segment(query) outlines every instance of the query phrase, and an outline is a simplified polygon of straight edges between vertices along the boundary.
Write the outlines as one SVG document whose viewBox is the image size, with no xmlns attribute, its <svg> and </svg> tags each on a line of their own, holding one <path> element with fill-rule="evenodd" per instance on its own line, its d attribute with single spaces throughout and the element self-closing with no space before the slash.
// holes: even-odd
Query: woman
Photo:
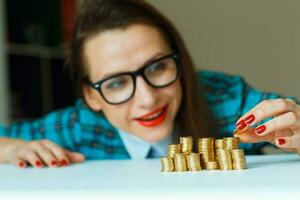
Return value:
<svg viewBox="0 0 300 200">
<path fill-rule="evenodd" d="M 81 162 L 85 159 L 124 159 L 128 158 L 141 159 L 148 157 L 158 157 L 166 154 L 167 145 L 181 136 L 191 135 L 195 139 L 199 137 L 220 137 L 231 136 L 232 131 L 236 128 L 246 133 L 240 135 L 241 140 L 249 143 L 242 146 L 249 153 L 257 153 L 265 143 L 251 144 L 262 141 L 267 141 L 275 144 L 281 148 L 288 148 L 292 151 L 297 151 L 300 146 L 299 135 L 300 120 L 299 116 L 300 108 L 295 102 L 271 93 L 262 93 L 253 89 L 246 85 L 242 78 L 214 72 L 204 72 L 196 73 L 189 54 L 180 36 L 172 24 L 160 13 L 145 2 L 136 0 L 90 0 L 84 2 L 77 19 L 67 65 L 70 74 L 80 97 L 75 106 L 51 113 L 43 118 L 30 122 L 15 123 L 8 127 L 2 127 L 0 143 L 0 161 L 12 163 L 20 167 L 25 167 L 29 164 L 35 167 L 49 166 L 54 167 L 67 165 L 71 163 Z M 259 124 L 267 118 L 277 115 L 273 119 L 254 129 L 250 126 Z"/>
</svg>

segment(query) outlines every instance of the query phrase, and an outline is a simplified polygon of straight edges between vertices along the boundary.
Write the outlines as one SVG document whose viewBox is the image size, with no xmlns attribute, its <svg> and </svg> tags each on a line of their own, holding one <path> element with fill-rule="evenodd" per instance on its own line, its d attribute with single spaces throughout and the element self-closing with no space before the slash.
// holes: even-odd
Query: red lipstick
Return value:
<svg viewBox="0 0 300 200">
<path fill-rule="evenodd" d="M 168 110 L 168 105 L 165 106 L 156 110 L 152 112 L 142 116 L 142 117 L 134 119 L 141 125 L 147 127 L 153 127 L 161 124 L 162 123 L 163 123 L 167 116 Z M 152 118 L 149 117 L 156 114 L 158 114 L 158 116 L 155 116 Z"/>
</svg>

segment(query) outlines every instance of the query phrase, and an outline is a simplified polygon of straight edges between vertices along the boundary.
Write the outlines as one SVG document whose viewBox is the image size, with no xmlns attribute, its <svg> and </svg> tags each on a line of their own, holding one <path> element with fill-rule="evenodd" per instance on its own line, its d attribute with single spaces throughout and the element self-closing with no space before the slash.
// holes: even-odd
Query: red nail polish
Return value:
<svg viewBox="0 0 300 200">
<path fill-rule="evenodd" d="M 259 135 L 263 133 L 266 129 L 266 126 L 264 125 L 262 125 L 256 128 L 255 129 L 255 133 Z"/>
<path fill-rule="evenodd" d="M 280 145 L 282 145 L 286 143 L 286 140 L 284 139 L 278 139 L 279 146 Z"/>
<path fill-rule="evenodd" d="M 255 116 L 252 114 L 250 115 L 243 120 L 247 123 L 245 124 L 249 124 L 248 125 L 255 121 Z"/>
<path fill-rule="evenodd" d="M 67 166 L 68 164 L 68 163 L 64 158 L 63 161 L 62 159 L 60 163 L 61 165 L 62 166 Z"/>
<path fill-rule="evenodd" d="M 239 130 L 241 130 L 245 128 L 246 126 L 246 122 L 245 124 L 244 120 L 242 120 L 236 124 L 236 128 Z"/>
<path fill-rule="evenodd" d="M 58 163 L 57 162 L 53 160 L 51 163 L 52 166 L 56 166 Z"/>
<path fill-rule="evenodd" d="M 23 162 L 19 162 L 18 164 L 20 168 L 21 166 L 21 168 L 25 167 L 25 164 Z"/>
<path fill-rule="evenodd" d="M 41 167 L 43 165 L 40 161 L 36 161 L 35 164 L 37 167 Z"/>
</svg>

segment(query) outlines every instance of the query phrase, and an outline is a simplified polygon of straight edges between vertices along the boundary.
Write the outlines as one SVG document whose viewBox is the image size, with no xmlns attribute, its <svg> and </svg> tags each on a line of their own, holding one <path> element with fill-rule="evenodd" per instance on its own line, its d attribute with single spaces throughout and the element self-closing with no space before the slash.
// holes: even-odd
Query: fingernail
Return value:
<svg viewBox="0 0 300 200">
<path fill-rule="evenodd" d="M 63 159 L 63 161 L 62 159 L 60 163 L 61 165 L 62 166 L 67 166 L 68 164 L 67 160 Z"/>
<path fill-rule="evenodd" d="M 246 122 L 245 124 L 244 120 L 242 120 L 236 124 L 236 128 L 239 130 L 241 130 L 245 128 L 246 126 Z"/>
<path fill-rule="evenodd" d="M 245 124 L 248 124 L 249 125 L 255 121 L 255 116 L 252 114 L 250 115 L 243 120 L 247 123 Z"/>
<path fill-rule="evenodd" d="M 279 146 L 280 145 L 282 145 L 286 143 L 286 140 L 284 139 L 278 139 Z"/>
<path fill-rule="evenodd" d="M 57 162 L 53 160 L 51 163 L 52 166 L 56 166 L 58 163 Z"/>
<path fill-rule="evenodd" d="M 256 128 L 255 127 L 255 132 L 257 135 L 261 135 L 266 129 L 266 126 L 264 125 L 262 125 L 260 126 Z"/>
<path fill-rule="evenodd" d="M 18 166 L 22 168 L 26 166 L 25 165 L 23 162 L 19 162 L 18 165 Z"/>
<path fill-rule="evenodd" d="M 36 161 L 35 164 L 37 167 L 41 167 L 43 165 L 40 161 Z"/>
</svg>

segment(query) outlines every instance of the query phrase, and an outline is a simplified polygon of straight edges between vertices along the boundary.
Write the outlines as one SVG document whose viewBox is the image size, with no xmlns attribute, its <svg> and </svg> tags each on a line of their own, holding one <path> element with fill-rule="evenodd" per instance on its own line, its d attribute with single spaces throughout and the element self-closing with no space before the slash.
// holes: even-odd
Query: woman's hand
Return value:
<svg viewBox="0 0 300 200">
<path fill-rule="evenodd" d="M 270 142 L 282 149 L 300 154 L 300 106 L 296 104 L 293 100 L 287 99 L 276 99 L 274 100 L 267 100 L 263 101 L 257 105 L 243 116 L 237 121 L 236 126 L 237 130 L 235 135 L 239 137 L 242 142 L 249 143 L 254 143 L 264 141 Z M 274 117 L 272 119 L 261 125 L 253 128 L 253 124 L 254 125 L 263 120 L 270 117 Z"/>
<path fill-rule="evenodd" d="M 35 167 L 40 168 L 46 166 L 53 167 L 66 166 L 72 163 L 82 162 L 86 159 L 82 154 L 68 151 L 68 150 L 62 148 L 56 144 L 48 140 L 39 140 L 27 142 L 22 140 L 12 139 L 6 139 L 6 143 L 2 149 L 2 156 L 4 157 L 3 161 L 6 162 L 11 163 L 21 168 L 25 168 L 29 164 Z"/>
</svg>

